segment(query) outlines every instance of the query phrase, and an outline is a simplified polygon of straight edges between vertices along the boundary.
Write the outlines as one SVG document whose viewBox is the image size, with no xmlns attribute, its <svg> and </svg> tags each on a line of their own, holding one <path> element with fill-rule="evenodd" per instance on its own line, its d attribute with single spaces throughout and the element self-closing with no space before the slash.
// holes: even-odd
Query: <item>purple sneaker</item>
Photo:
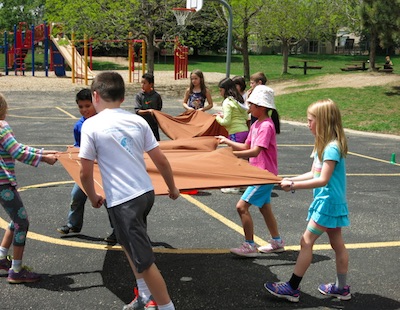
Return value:
<svg viewBox="0 0 400 310">
<path fill-rule="evenodd" d="M 264 284 L 264 286 L 268 292 L 277 297 L 286 299 L 292 302 L 297 302 L 299 301 L 300 293 L 299 289 L 294 290 L 290 285 L 288 282 L 268 282 Z"/>
<path fill-rule="evenodd" d="M 21 270 L 19 272 L 15 272 L 14 270 L 10 268 L 8 272 L 8 276 L 7 280 L 8 282 L 13 284 L 26 283 L 36 282 L 40 280 L 42 277 L 38 274 L 31 271 L 28 267 L 24 266 L 23 266 Z"/>
<path fill-rule="evenodd" d="M 0 259 L 0 270 L 4 270 L 8 272 L 11 267 L 11 257 L 9 256 L 4 257 L 6 258 Z"/>
<path fill-rule="evenodd" d="M 321 284 L 318 288 L 319 292 L 324 295 L 337 298 L 340 300 L 349 300 L 351 299 L 350 286 L 346 285 L 343 289 L 339 289 L 334 283 L 331 283 L 327 284 Z"/>
</svg>

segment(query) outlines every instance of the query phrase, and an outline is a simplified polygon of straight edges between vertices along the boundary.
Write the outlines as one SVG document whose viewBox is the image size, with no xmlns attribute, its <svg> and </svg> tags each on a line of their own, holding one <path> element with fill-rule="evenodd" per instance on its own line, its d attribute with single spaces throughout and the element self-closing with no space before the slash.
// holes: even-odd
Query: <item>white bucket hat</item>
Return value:
<svg viewBox="0 0 400 310">
<path fill-rule="evenodd" d="M 251 103 L 260 106 L 276 110 L 276 107 L 274 101 L 274 93 L 273 89 L 265 85 L 257 85 L 253 90 L 249 97 L 246 101 L 247 103 Z"/>
</svg>

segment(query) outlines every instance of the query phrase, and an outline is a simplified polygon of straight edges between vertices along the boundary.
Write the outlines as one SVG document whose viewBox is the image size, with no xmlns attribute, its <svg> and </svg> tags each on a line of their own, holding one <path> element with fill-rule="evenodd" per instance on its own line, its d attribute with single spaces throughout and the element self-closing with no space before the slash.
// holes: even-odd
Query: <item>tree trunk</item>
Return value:
<svg viewBox="0 0 400 310">
<path fill-rule="evenodd" d="M 284 74 L 288 73 L 288 61 L 289 49 L 289 45 L 288 40 L 284 39 L 286 40 L 282 40 L 282 49 L 283 63 L 283 67 L 282 74 Z"/>
<path fill-rule="evenodd" d="M 377 36 L 375 32 L 373 32 L 371 33 L 370 44 L 370 49 L 369 62 L 369 66 L 371 71 L 377 71 L 376 66 L 375 68 L 376 48 Z"/>
<path fill-rule="evenodd" d="M 155 52 L 154 39 L 154 30 L 149 30 L 147 34 L 147 54 L 147 72 L 154 74 L 154 66 L 155 62 L 154 57 Z"/>
<path fill-rule="evenodd" d="M 243 40 L 242 41 L 242 48 L 243 66 L 243 75 L 246 80 L 249 80 L 250 78 L 250 65 L 248 47 L 248 41 L 247 36 L 244 36 Z"/>
</svg>

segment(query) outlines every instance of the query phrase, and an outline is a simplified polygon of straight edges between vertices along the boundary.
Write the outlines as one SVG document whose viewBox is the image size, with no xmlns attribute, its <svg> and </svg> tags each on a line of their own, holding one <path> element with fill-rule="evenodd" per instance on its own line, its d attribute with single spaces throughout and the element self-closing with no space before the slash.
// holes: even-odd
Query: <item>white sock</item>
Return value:
<svg viewBox="0 0 400 310">
<path fill-rule="evenodd" d="M 161 310 L 175 310 L 175 309 L 174 305 L 172 301 L 171 300 L 168 304 L 162 305 L 158 305 L 158 309 Z"/>
<path fill-rule="evenodd" d="M 0 246 L 0 259 L 3 259 L 7 256 L 8 252 L 9 249 L 4 247 Z"/>
<path fill-rule="evenodd" d="M 141 296 L 145 302 L 150 298 L 151 294 L 150 290 L 148 289 L 147 285 L 144 280 L 145 279 L 137 279 L 137 284 L 140 298 Z"/>
<path fill-rule="evenodd" d="M 11 269 L 12 269 L 16 272 L 20 272 L 20 271 L 22 268 L 22 260 L 14 260 L 13 258 L 12 263 Z"/>
</svg>

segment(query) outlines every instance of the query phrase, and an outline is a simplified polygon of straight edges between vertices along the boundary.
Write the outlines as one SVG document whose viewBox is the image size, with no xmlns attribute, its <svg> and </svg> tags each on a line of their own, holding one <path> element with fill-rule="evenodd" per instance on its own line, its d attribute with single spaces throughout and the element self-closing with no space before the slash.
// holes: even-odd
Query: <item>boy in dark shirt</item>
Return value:
<svg viewBox="0 0 400 310">
<path fill-rule="evenodd" d="M 141 83 L 142 87 L 142 91 L 137 94 L 136 93 L 134 107 L 136 114 L 140 115 L 147 121 L 150 126 L 153 133 L 157 141 L 160 141 L 160 137 L 159 132 L 158 123 L 156 119 L 153 115 L 153 110 L 161 111 L 162 107 L 162 100 L 160 95 L 154 89 L 154 76 L 150 73 L 145 73 L 142 77 Z"/>
</svg>

